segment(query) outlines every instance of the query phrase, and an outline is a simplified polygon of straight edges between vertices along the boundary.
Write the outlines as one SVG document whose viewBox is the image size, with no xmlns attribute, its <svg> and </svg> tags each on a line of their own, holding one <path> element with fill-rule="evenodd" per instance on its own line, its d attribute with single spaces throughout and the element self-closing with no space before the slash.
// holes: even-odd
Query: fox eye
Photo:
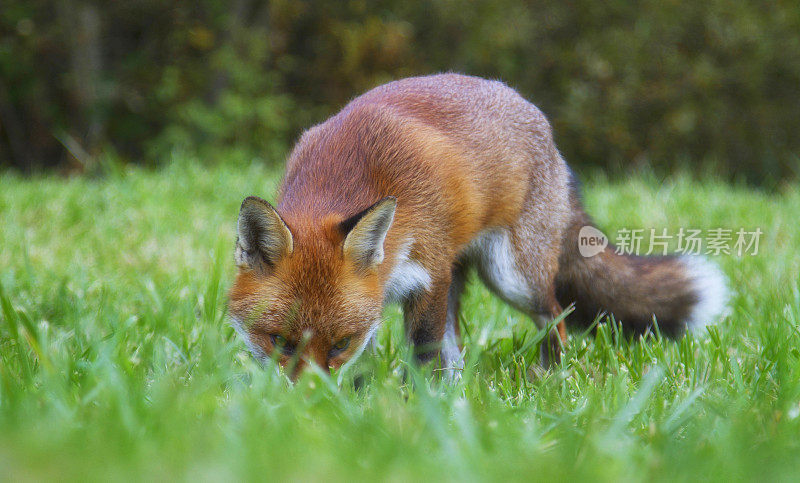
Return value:
<svg viewBox="0 0 800 483">
<path fill-rule="evenodd" d="M 289 355 L 294 352 L 294 346 L 290 343 L 287 340 L 284 336 L 277 334 L 270 334 L 270 338 L 273 346 L 280 350 L 285 354 Z"/>
<path fill-rule="evenodd" d="M 340 352 L 346 350 L 349 345 L 350 341 L 350 337 L 346 337 L 342 339 L 341 339 L 334 344 L 333 347 L 333 352 Z"/>
</svg>

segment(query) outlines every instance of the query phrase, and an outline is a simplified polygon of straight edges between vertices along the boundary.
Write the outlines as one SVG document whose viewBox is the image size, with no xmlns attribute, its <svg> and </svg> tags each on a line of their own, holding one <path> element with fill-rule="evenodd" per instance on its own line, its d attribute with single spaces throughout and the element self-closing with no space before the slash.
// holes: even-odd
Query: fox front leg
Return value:
<svg viewBox="0 0 800 483">
<path fill-rule="evenodd" d="M 426 363 L 436 359 L 440 362 L 445 378 L 451 380 L 457 379 L 463 366 L 458 338 L 457 318 L 455 314 L 450 314 L 450 308 L 458 305 L 452 302 L 452 276 L 440 277 L 431 285 L 430 289 L 410 297 L 404 304 L 404 314 L 405 326 L 408 339 L 414 346 L 415 357 L 419 363 Z M 460 295 L 460 284 L 458 290 Z"/>
</svg>

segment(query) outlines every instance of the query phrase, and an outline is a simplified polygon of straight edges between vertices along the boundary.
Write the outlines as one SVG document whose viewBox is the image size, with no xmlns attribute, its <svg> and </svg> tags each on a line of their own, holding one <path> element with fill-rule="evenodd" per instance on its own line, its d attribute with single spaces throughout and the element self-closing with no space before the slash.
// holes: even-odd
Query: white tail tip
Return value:
<svg viewBox="0 0 800 483">
<path fill-rule="evenodd" d="M 688 329 L 694 332 L 702 331 L 707 325 L 717 322 L 726 315 L 728 308 L 728 303 L 730 295 L 726 277 L 719 267 L 702 256 L 687 255 L 681 258 L 698 298 L 686 321 Z"/>
</svg>

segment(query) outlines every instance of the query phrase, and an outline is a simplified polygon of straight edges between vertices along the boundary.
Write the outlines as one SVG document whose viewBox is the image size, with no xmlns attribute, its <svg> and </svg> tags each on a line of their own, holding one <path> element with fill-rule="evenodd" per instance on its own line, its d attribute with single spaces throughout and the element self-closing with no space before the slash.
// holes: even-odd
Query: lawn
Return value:
<svg viewBox="0 0 800 483">
<path fill-rule="evenodd" d="M 797 184 L 769 193 L 712 181 L 699 183 L 684 176 L 663 180 L 645 175 L 623 180 L 589 179 L 585 182 L 587 208 L 607 234 L 628 228 L 762 229 L 758 255 L 711 257 L 726 271 L 733 291 L 729 315 L 714 326 L 676 342 L 658 337 L 626 338 L 611 324 L 601 324 L 595 336 L 573 332 L 562 364 L 549 372 L 536 369 L 539 332 L 531 322 L 487 293 L 477 282 L 471 283 L 462 318 L 468 363 L 460 384 L 444 386 L 427 370 L 410 366 L 397 307 L 388 307 L 377 350 L 358 366 L 366 382 L 356 390 L 351 374 L 341 378 L 312 373 L 293 386 L 273 370 L 258 367 L 226 321 L 226 291 L 233 277 L 232 249 L 238 204 L 250 193 L 271 198 L 281 174 L 262 165 L 209 167 L 179 159 L 161 170 L 110 169 L 104 177 L 80 178 L 0 176 L 0 480 L 62 479 L 207 480 L 253 479 L 332 480 L 368 479 L 523 480 L 796 480 L 800 472 L 800 270 Z"/>
</svg>

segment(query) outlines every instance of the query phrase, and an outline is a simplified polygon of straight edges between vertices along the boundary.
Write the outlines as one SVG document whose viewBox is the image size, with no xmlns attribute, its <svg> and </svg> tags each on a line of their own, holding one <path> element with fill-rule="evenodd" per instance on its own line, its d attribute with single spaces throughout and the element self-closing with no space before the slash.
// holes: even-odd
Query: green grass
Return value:
<svg viewBox="0 0 800 483">
<path fill-rule="evenodd" d="M 225 320 L 225 293 L 233 275 L 232 248 L 237 206 L 246 194 L 273 195 L 279 175 L 261 166 L 208 168 L 188 162 L 177 162 L 161 171 L 125 170 L 101 179 L 43 177 L 30 179 L 0 174 L 0 479 L 295 479 L 490 479 L 695 480 L 796 479 L 800 466 L 800 326 L 798 186 L 772 195 L 714 182 L 696 183 L 683 176 L 665 182 L 645 177 L 611 182 L 600 178 L 586 182 L 586 201 L 597 222 L 610 234 L 623 227 L 668 228 L 760 227 L 764 231 L 758 256 L 716 256 L 734 288 L 730 315 L 707 332 L 672 341 L 658 338 L 626 339 L 610 325 L 601 326 L 596 337 L 573 333 L 562 366 L 547 372 L 529 369 L 538 359 L 534 324 L 491 297 L 477 282 L 471 285 L 462 318 L 469 360 L 463 381 L 452 387 L 442 386 L 428 371 L 409 368 L 397 307 L 389 307 L 377 354 L 363 358 L 367 381 L 361 388 L 312 373 L 293 387 L 271 370 L 262 370 L 253 362 Z"/>
</svg>

